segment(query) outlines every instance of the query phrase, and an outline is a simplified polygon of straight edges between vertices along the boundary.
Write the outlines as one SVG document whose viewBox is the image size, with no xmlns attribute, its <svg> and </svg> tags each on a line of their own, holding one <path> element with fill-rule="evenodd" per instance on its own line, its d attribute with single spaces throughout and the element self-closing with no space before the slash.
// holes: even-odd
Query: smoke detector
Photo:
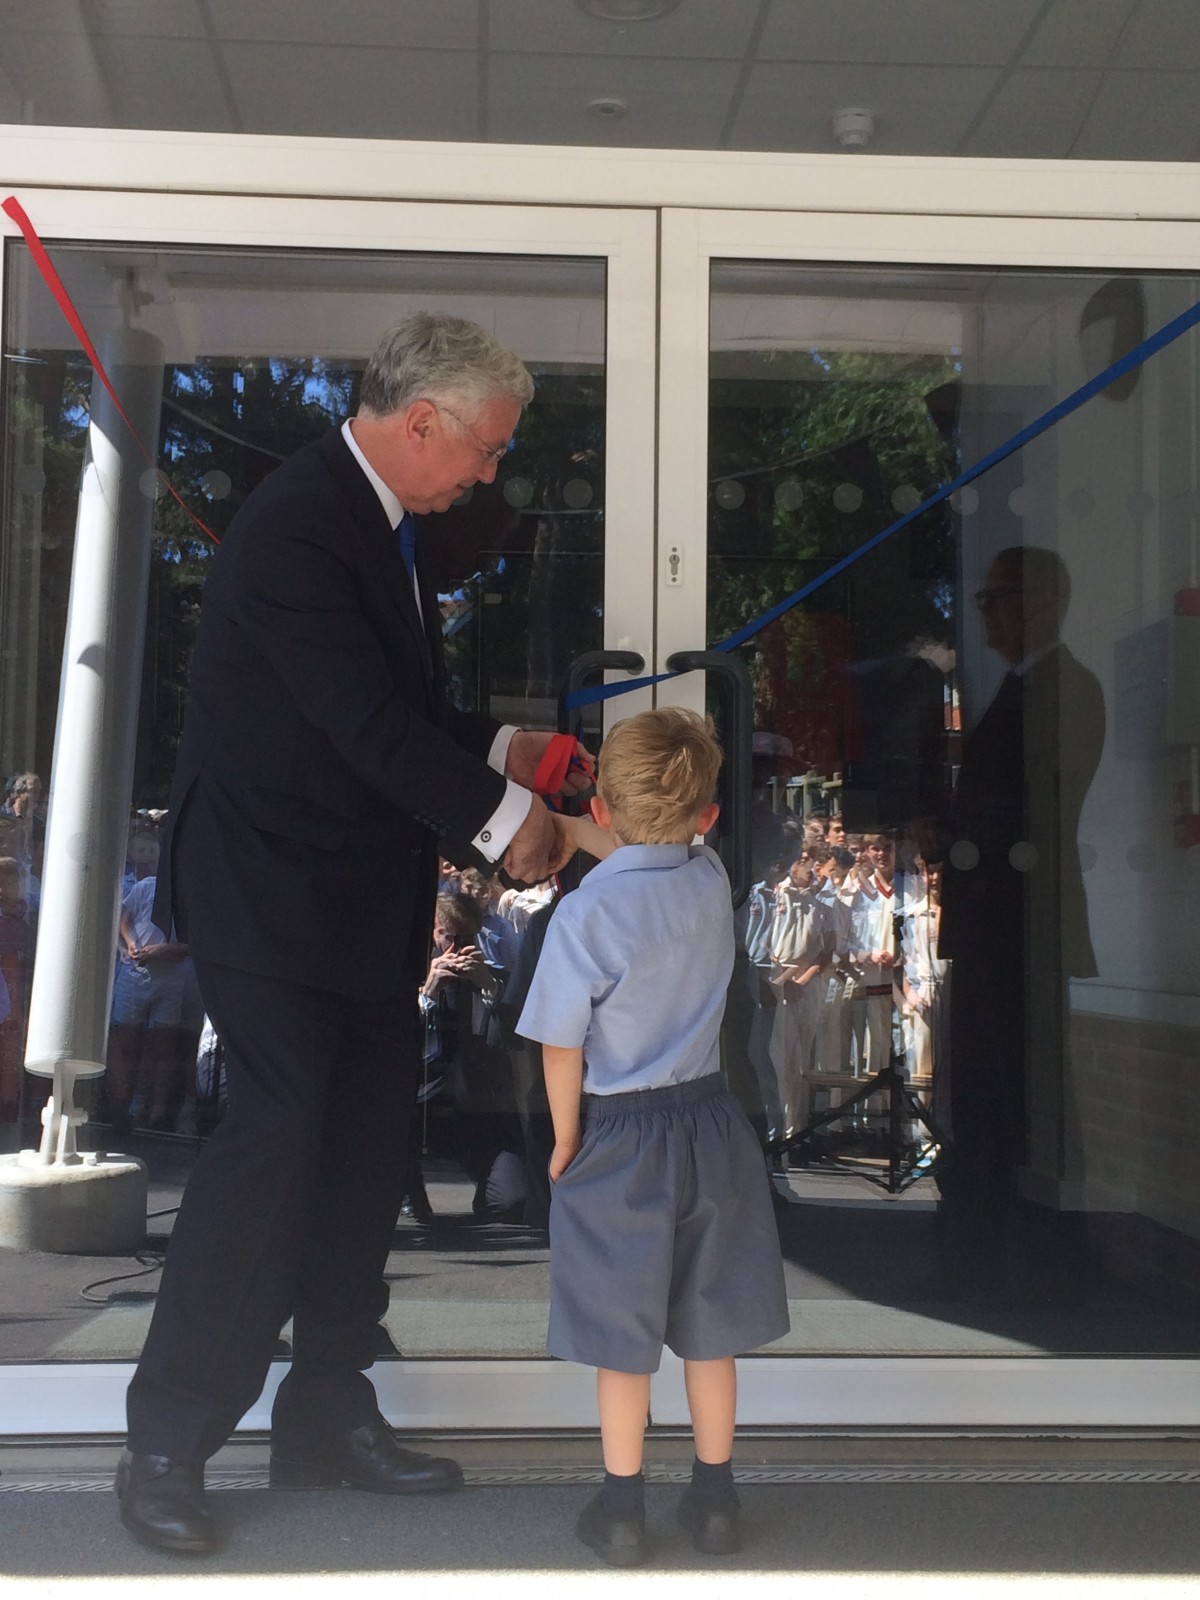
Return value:
<svg viewBox="0 0 1200 1600">
<path fill-rule="evenodd" d="M 875 117 L 871 111 L 863 108 L 848 107 L 836 111 L 832 120 L 832 130 L 838 143 L 844 150 L 859 150 L 865 148 L 873 136 L 875 129 Z"/>
</svg>

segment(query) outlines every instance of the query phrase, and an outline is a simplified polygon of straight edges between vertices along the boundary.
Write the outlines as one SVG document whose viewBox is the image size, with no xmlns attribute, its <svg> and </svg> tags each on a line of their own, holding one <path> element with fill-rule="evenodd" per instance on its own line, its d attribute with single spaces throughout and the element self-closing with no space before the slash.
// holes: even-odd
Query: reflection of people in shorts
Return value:
<svg viewBox="0 0 1200 1600">
<path fill-rule="evenodd" d="M 135 1094 L 142 1089 L 144 1118 L 149 1125 L 166 1131 L 173 1123 L 180 1096 L 180 1076 L 187 1071 L 181 1036 L 186 1027 L 190 1040 L 199 1029 L 199 1021 L 192 1027 L 191 966 L 184 946 L 169 943 L 151 917 L 156 878 L 148 875 L 135 883 L 122 902 L 105 1087 L 108 1121 L 117 1132 L 129 1130 Z"/>
<path fill-rule="evenodd" d="M 722 755 L 705 721 L 691 713 L 663 708 L 618 724 L 603 747 L 593 823 L 564 818 L 563 827 L 589 852 L 605 858 L 557 907 L 517 1030 L 542 1044 L 556 1142 L 552 1159 L 550 1353 L 597 1367 L 605 1486 L 579 1519 L 579 1536 L 614 1564 L 635 1565 L 646 1559 L 641 1468 L 649 1389 L 664 1343 L 684 1360 L 696 1448 L 693 1482 L 680 1504 L 680 1516 L 704 1551 L 735 1551 L 741 1543 L 731 1465 L 736 1384 L 734 1356 L 783 1335 L 789 1327 L 781 1261 L 767 1178 L 757 1138 L 719 1072 L 719 1031 L 735 953 L 729 884 L 716 853 L 689 841 L 712 828 L 718 808 L 710 803 Z"/>
</svg>

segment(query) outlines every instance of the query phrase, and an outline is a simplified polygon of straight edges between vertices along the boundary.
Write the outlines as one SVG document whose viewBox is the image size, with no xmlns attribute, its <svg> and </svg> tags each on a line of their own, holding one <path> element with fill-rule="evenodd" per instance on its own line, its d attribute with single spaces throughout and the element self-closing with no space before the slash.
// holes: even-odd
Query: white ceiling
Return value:
<svg viewBox="0 0 1200 1600">
<path fill-rule="evenodd" d="M 882 154 L 1193 161 L 1200 159 L 1200 0 L 684 0 L 663 19 L 620 24 L 589 16 L 571 0 L 0 0 L 0 123 L 435 140 L 818 152 L 838 149 L 830 124 L 839 107 L 865 106 L 877 119 L 870 150 Z M 604 121 L 587 108 L 600 97 L 624 101 L 625 115 Z"/>
</svg>

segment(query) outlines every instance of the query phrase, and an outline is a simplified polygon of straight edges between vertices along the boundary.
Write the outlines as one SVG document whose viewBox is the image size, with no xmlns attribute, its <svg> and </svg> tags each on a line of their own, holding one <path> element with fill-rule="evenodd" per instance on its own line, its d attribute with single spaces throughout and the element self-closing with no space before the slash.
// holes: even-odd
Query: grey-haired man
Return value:
<svg viewBox="0 0 1200 1600">
<path fill-rule="evenodd" d="M 359 416 L 298 453 L 263 482 L 234 518 L 208 576 L 154 915 L 190 946 L 205 1004 L 225 1047 L 229 1108 L 193 1171 L 172 1236 L 152 1325 L 128 1395 L 129 1436 L 116 1481 L 123 1522 L 145 1543 L 202 1552 L 215 1542 L 202 1469 L 261 1391 L 282 1322 L 293 1317 L 293 1364 L 274 1401 L 271 1480 L 278 1485 L 346 1484 L 386 1494 L 455 1487 L 462 1479 L 456 1463 L 402 1449 L 381 1416 L 366 1371 L 377 1348 L 380 1287 L 403 1188 L 406 1132 L 419 1056 L 416 993 L 426 965 L 441 837 L 467 842 L 518 877 L 537 881 L 558 866 L 559 833 L 529 788 L 549 735 L 515 731 L 447 704 L 435 596 L 424 570 L 422 517 L 445 509 L 472 483 L 492 480 L 533 388 L 523 364 L 483 329 L 454 317 L 411 316 L 383 338 L 364 375 Z"/>
</svg>

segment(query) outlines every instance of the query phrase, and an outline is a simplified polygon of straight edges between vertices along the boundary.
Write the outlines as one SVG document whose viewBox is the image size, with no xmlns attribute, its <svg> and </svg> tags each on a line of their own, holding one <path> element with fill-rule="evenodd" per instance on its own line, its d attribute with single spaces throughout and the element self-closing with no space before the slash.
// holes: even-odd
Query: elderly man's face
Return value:
<svg viewBox="0 0 1200 1600">
<path fill-rule="evenodd" d="M 400 497 L 406 509 L 418 514 L 445 510 L 476 482 L 493 482 L 499 461 L 514 433 L 522 411 L 516 400 L 496 399 L 473 411 L 465 402 L 448 408 L 433 402 L 417 402 L 432 408 L 424 415 L 419 447 L 408 458 Z"/>
<path fill-rule="evenodd" d="M 982 587 L 977 596 L 987 645 L 1011 665 L 1018 665 L 1024 657 L 1025 645 L 1024 595 L 1020 574 L 1004 563 L 995 562 L 989 568 Z"/>
</svg>

